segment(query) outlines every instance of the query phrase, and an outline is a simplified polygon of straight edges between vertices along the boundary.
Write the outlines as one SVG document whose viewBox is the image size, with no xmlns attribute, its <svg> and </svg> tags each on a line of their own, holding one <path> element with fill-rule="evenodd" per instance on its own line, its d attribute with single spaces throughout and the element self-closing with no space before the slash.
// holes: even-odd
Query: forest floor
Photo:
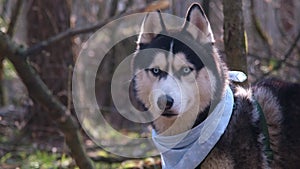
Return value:
<svg viewBox="0 0 300 169">
<path fill-rule="evenodd" d="M 11 106 L 0 109 L 0 169 L 69 169 L 78 168 L 71 157 L 68 149 L 64 142 L 64 138 L 55 125 L 51 126 L 42 126 L 32 125 L 28 114 L 24 108 L 17 108 L 13 106 Z M 111 154 L 105 151 L 98 146 L 95 145 L 84 133 L 84 142 L 89 156 L 94 160 L 96 168 L 103 169 L 129 169 L 154 168 L 160 169 L 160 161 L 159 157 L 151 157 L 143 159 L 129 159 Z"/>
</svg>

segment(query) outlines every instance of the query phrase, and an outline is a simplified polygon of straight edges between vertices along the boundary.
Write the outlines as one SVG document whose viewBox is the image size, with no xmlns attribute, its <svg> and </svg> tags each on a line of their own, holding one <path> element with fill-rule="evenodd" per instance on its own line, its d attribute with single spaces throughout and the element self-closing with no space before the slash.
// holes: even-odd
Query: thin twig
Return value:
<svg viewBox="0 0 300 169">
<path fill-rule="evenodd" d="M 24 53 L 20 53 L 21 56 L 25 57 L 36 54 L 40 52 L 47 47 L 57 42 L 67 38 L 75 36 L 80 34 L 89 33 L 95 31 L 103 26 L 110 21 L 117 18 L 112 18 L 114 19 L 107 19 L 94 25 L 85 27 L 83 28 L 72 28 L 58 34 L 46 40 L 40 42 L 27 49 Z"/>
<path fill-rule="evenodd" d="M 271 75 L 270 74 L 273 72 L 280 69 L 284 63 L 285 63 L 292 53 L 293 51 L 297 46 L 297 44 L 300 39 L 300 31 L 299 29 L 298 34 L 295 39 L 291 46 L 290 47 L 287 51 L 285 55 L 284 54 L 283 59 L 280 60 L 278 65 L 271 70 L 266 73 L 263 74 L 263 78 L 265 76 Z"/>
<path fill-rule="evenodd" d="M 271 56 L 272 54 L 271 47 L 272 43 L 272 39 L 269 34 L 265 31 L 263 30 L 262 25 L 257 16 L 256 17 L 256 13 L 254 9 L 255 7 L 254 0 L 251 0 L 250 2 L 251 6 L 250 4 L 250 9 L 252 21 L 254 24 L 254 26 L 258 34 L 265 43 L 266 43 L 267 47 L 268 54 Z"/>
<path fill-rule="evenodd" d="M 262 61 L 269 62 L 273 60 L 277 62 L 281 62 L 283 61 L 277 58 L 273 58 L 273 57 L 271 58 L 267 58 L 260 56 L 257 54 L 252 53 L 248 53 L 247 56 L 248 57 L 250 57 L 256 60 L 260 60 Z M 297 68 L 298 66 L 288 62 L 285 62 L 286 65 L 293 68 Z"/>
<path fill-rule="evenodd" d="M 284 58 L 285 59 L 281 60 L 285 62 L 289 57 L 292 53 L 295 47 L 297 47 L 297 44 L 300 39 L 300 31 L 299 29 L 298 34 L 295 39 L 291 46 L 287 52 L 284 56 Z"/>
</svg>

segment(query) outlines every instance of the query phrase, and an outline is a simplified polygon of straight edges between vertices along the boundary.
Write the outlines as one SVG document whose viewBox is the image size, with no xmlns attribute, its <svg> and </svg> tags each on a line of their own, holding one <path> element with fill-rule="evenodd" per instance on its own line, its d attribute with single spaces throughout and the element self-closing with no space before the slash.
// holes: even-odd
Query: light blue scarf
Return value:
<svg viewBox="0 0 300 169">
<path fill-rule="evenodd" d="M 234 103 L 233 94 L 229 86 L 227 86 L 224 96 L 207 118 L 200 124 L 194 128 L 186 132 L 177 135 L 171 136 L 163 136 L 159 135 L 153 130 L 152 134 L 154 144 L 161 153 L 163 169 L 184 169 L 182 168 L 192 169 L 196 167 L 203 161 L 219 140 L 222 135 L 223 135 L 231 117 Z"/>
</svg>

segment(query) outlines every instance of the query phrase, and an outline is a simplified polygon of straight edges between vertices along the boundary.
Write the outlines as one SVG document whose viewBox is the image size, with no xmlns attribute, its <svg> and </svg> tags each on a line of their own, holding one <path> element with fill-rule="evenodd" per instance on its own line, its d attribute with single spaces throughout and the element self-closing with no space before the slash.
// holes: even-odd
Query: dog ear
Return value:
<svg viewBox="0 0 300 169">
<path fill-rule="evenodd" d="M 157 35 L 158 34 L 163 31 L 166 31 L 166 28 L 163 21 L 160 11 L 156 11 L 158 12 L 152 12 L 147 14 L 144 19 L 142 24 L 138 38 L 137 44 L 139 45 L 143 44 L 147 44 L 151 42 L 153 38 L 155 38 Z"/>
<path fill-rule="evenodd" d="M 183 30 L 185 30 L 192 34 L 193 37 L 198 41 L 202 43 L 213 43 L 215 42 L 212 31 L 210 25 L 210 24 L 202 8 L 199 3 L 195 3 L 191 5 L 186 15 L 185 22 L 183 28 Z"/>
</svg>

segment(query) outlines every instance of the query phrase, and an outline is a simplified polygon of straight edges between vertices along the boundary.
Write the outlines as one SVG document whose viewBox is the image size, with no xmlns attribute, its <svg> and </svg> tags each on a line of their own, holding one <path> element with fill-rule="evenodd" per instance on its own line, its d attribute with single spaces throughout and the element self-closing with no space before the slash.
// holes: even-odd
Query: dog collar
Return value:
<svg viewBox="0 0 300 169">
<path fill-rule="evenodd" d="M 243 82 L 247 79 L 247 75 L 244 73 L 240 71 L 228 71 L 229 79 L 234 82 Z"/>
<path fill-rule="evenodd" d="M 225 91 L 225 95 L 206 119 L 202 123 L 190 130 L 180 134 L 172 136 L 163 136 L 159 135 L 152 129 L 152 138 L 155 145 L 161 154 L 162 162 L 163 169 L 172 169 L 193 168 L 197 167 L 207 156 L 219 140 L 224 133 L 226 128 L 227 127 L 231 117 L 234 103 L 233 94 L 229 86 L 227 86 Z"/>
</svg>

